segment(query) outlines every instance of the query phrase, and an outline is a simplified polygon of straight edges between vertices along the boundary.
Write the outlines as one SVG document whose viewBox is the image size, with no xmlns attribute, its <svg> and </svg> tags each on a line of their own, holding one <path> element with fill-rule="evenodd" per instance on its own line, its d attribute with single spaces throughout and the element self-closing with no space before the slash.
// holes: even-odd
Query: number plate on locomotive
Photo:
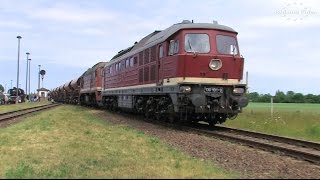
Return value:
<svg viewBox="0 0 320 180">
<path fill-rule="evenodd" d="M 205 92 L 218 93 L 223 93 L 223 88 L 221 87 L 205 87 L 204 90 Z"/>
</svg>

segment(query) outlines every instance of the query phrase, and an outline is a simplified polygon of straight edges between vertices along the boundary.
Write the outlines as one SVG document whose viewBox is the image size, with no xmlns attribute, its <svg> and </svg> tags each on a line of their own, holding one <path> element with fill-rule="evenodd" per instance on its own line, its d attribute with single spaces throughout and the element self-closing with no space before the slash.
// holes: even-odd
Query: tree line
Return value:
<svg viewBox="0 0 320 180">
<path fill-rule="evenodd" d="M 273 97 L 273 102 L 276 103 L 320 103 L 320 95 L 316 95 L 310 94 L 304 95 L 301 93 L 296 93 L 293 91 L 288 91 L 285 93 L 279 90 L 278 90 Z M 256 92 L 252 92 L 247 94 L 250 101 L 251 102 L 270 102 L 271 100 L 272 95 L 268 94 L 260 94 Z"/>
<path fill-rule="evenodd" d="M 4 91 L 4 87 L 0 84 L 0 92 L 3 92 Z"/>
</svg>

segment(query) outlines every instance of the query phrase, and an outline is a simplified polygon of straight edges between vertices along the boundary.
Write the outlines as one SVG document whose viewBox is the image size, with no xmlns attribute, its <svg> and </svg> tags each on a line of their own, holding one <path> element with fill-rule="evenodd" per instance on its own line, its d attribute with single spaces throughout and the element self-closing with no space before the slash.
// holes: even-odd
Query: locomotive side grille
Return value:
<svg viewBox="0 0 320 180">
<path fill-rule="evenodd" d="M 144 67 L 144 81 L 149 81 L 149 66 L 145 66 L 147 67 Z"/>
<path fill-rule="evenodd" d="M 152 81 L 156 80 L 156 65 L 152 65 L 151 67 L 151 71 L 150 74 L 151 72 L 150 76 L 150 80 Z"/>
<path fill-rule="evenodd" d="M 139 69 L 139 81 L 140 83 L 143 82 L 143 68 Z"/>
<path fill-rule="evenodd" d="M 139 66 L 143 65 L 143 52 L 142 50 L 139 54 Z"/>
<path fill-rule="evenodd" d="M 152 62 L 156 60 L 156 46 L 153 46 L 151 49 L 151 57 L 150 62 Z"/>
<path fill-rule="evenodd" d="M 145 50 L 144 55 L 144 64 L 150 63 L 149 62 L 149 56 L 150 52 L 149 54 L 149 48 Z"/>
</svg>

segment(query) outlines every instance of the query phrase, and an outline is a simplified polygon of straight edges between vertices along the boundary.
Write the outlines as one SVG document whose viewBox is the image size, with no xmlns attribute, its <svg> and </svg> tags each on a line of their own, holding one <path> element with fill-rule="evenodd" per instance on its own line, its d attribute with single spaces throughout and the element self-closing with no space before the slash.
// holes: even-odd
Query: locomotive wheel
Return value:
<svg viewBox="0 0 320 180">
<path fill-rule="evenodd" d="M 209 120 L 209 127 L 211 127 L 211 128 L 215 127 L 215 124 L 218 123 L 214 120 Z"/>
<path fill-rule="evenodd" d="M 162 117 L 163 116 L 159 113 L 156 113 L 155 118 L 157 121 L 161 121 Z"/>
<path fill-rule="evenodd" d="M 174 111 L 174 107 L 172 104 L 168 106 L 168 113 L 169 111 L 168 116 L 167 120 L 168 118 L 168 122 L 172 123 L 176 123 L 177 121 L 177 115 Z"/>
<path fill-rule="evenodd" d="M 147 110 L 146 109 L 145 116 L 146 120 L 148 121 L 152 119 L 152 113 Z"/>
<path fill-rule="evenodd" d="M 117 109 L 117 102 L 114 101 L 111 106 L 111 110 L 115 112 Z"/>
<path fill-rule="evenodd" d="M 170 114 L 168 118 L 168 122 L 172 123 L 176 123 L 177 121 L 176 115 Z"/>
</svg>

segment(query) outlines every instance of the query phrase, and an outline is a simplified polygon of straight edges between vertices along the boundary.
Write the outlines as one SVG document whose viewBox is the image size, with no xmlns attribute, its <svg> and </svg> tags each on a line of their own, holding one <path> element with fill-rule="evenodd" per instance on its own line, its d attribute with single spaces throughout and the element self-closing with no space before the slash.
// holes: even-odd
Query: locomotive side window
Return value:
<svg viewBox="0 0 320 180">
<path fill-rule="evenodd" d="M 159 58 L 162 58 L 164 55 L 163 46 L 160 46 L 159 49 Z"/>
<path fill-rule="evenodd" d="M 132 56 L 130 59 L 130 67 L 133 67 L 134 65 L 134 58 Z"/>
<path fill-rule="evenodd" d="M 125 68 L 128 68 L 130 65 L 130 59 L 128 59 L 130 58 L 126 59 L 125 66 Z"/>
<path fill-rule="evenodd" d="M 237 43 L 235 37 L 221 35 L 217 35 L 216 38 L 217 49 L 218 53 L 223 54 L 227 54 L 236 55 L 238 54 Z"/>
<path fill-rule="evenodd" d="M 184 43 L 185 51 L 188 52 L 207 53 L 211 50 L 210 49 L 209 36 L 206 34 L 186 34 L 185 37 L 185 45 Z"/>
<path fill-rule="evenodd" d="M 121 71 L 123 67 L 122 65 L 124 64 L 121 62 L 119 62 L 119 71 Z"/>
<path fill-rule="evenodd" d="M 134 64 L 137 64 L 138 61 L 137 57 L 134 57 Z"/>
<path fill-rule="evenodd" d="M 113 65 L 112 67 L 112 64 L 109 68 L 109 74 L 112 74 Z"/>
<path fill-rule="evenodd" d="M 173 55 L 178 53 L 179 51 L 179 40 L 172 40 L 170 41 L 169 50 L 169 55 Z"/>
<path fill-rule="evenodd" d="M 102 66 L 100 69 L 100 76 L 103 77 L 104 77 L 104 68 Z"/>
<path fill-rule="evenodd" d="M 123 60 L 121 63 L 121 70 L 125 69 L 126 68 L 125 63 L 126 65 L 126 60 Z"/>
<path fill-rule="evenodd" d="M 173 53 L 175 54 L 179 52 L 179 40 L 176 40 L 174 44 L 174 48 Z"/>
</svg>

